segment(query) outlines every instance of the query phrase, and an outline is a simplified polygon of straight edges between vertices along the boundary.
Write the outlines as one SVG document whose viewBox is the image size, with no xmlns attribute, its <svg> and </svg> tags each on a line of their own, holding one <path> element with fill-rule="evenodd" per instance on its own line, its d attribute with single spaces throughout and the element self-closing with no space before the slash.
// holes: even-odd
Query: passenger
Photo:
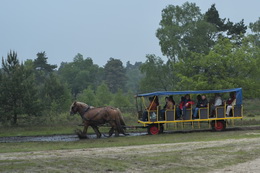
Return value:
<svg viewBox="0 0 260 173">
<path fill-rule="evenodd" d="M 169 99 L 169 97 L 165 97 L 165 104 L 163 108 L 165 110 L 167 106 Z"/>
<path fill-rule="evenodd" d="M 153 97 L 157 106 L 159 106 L 159 101 L 158 96 L 155 96 Z"/>
<path fill-rule="evenodd" d="M 183 108 L 183 115 L 186 115 L 186 110 L 187 108 L 191 108 L 191 104 L 192 105 L 195 103 L 190 99 L 190 95 L 188 94 L 185 95 L 185 100 Z"/>
<path fill-rule="evenodd" d="M 215 96 L 214 105 L 211 106 L 211 116 L 212 118 L 215 114 L 215 109 L 217 106 L 221 106 L 222 105 L 222 101 L 221 97 L 219 93 L 216 93 Z"/>
<path fill-rule="evenodd" d="M 169 97 L 165 97 L 165 104 L 162 110 L 160 110 L 160 116 L 163 121 L 165 118 L 165 116 L 164 115 L 169 101 Z"/>
<path fill-rule="evenodd" d="M 183 106 L 184 106 L 185 96 L 184 98 L 182 95 L 181 100 L 178 107 L 176 111 L 177 115 L 177 119 L 180 119 L 182 114 Z"/>
<path fill-rule="evenodd" d="M 230 114 L 230 110 L 231 110 L 234 105 L 235 107 L 236 101 L 235 93 L 233 91 L 231 94 L 230 92 L 230 97 L 227 101 L 226 104 L 227 102 L 226 116 L 229 116 Z"/>
<path fill-rule="evenodd" d="M 199 118 L 197 116 L 199 108 L 207 107 L 208 102 L 206 96 L 204 95 L 200 96 L 202 95 L 198 95 L 197 98 L 198 102 L 197 103 L 196 108 L 193 109 L 193 118 Z"/>
<path fill-rule="evenodd" d="M 164 115 L 166 110 L 169 109 L 167 110 L 171 109 L 175 109 L 174 108 L 175 103 L 172 96 L 168 97 L 165 97 L 165 102 L 166 102 L 164 107 L 163 108 L 160 112 L 161 117 L 164 121 L 165 117 Z"/>
<path fill-rule="evenodd" d="M 198 109 L 199 109 L 200 105 L 202 101 L 202 96 L 201 95 L 197 95 L 197 104 L 195 108 L 193 108 L 193 118 L 196 118 Z"/>
<path fill-rule="evenodd" d="M 152 97 L 149 97 L 150 104 L 149 105 L 146 111 L 145 110 L 142 116 L 142 121 L 148 121 L 148 111 L 157 110 L 157 106 L 159 105 L 158 97 L 156 96 Z"/>
<path fill-rule="evenodd" d="M 173 96 L 169 96 L 169 100 L 170 102 L 168 110 L 169 109 L 173 109 L 175 104 L 175 102 L 173 98 Z"/>
<path fill-rule="evenodd" d="M 177 115 L 179 119 L 182 111 L 182 115 L 185 115 L 186 114 L 186 110 L 187 108 L 191 108 L 191 104 L 192 105 L 195 103 L 190 99 L 190 95 L 188 94 L 186 94 L 183 101 L 181 102 L 182 104 L 180 106 L 179 110 L 177 111 Z"/>
</svg>

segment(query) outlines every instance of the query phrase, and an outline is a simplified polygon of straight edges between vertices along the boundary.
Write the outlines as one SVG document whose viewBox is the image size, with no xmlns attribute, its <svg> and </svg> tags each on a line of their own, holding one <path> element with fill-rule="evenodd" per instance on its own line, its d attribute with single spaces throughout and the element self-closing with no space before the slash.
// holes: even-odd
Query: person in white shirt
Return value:
<svg viewBox="0 0 260 173">
<path fill-rule="evenodd" d="M 211 106 L 211 115 L 213 116 L 215 113 L 215 109 L 217 106 L 221 106 L 222 105 L 222 101 L 221 97 L 219 93 L 217 93 L 216 92 L 215 97 L 214 105 Z"/>
<path fill-rule="evenodd" d="M 236 105 L 236 98 L 235 93 L 230 93 L 230 98 L 227 100 L 226 105 L 227 103 L 226 116 L 230 116 L 230 112 L 232 108 L 232 107 Z"/>
</svg>

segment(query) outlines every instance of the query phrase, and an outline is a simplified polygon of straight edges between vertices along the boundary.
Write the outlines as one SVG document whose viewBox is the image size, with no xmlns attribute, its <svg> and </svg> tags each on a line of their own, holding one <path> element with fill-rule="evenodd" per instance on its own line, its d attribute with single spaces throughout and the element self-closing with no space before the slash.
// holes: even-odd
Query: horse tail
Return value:
<svg viewBox="0 0 260 173">
<path fill-rule="evenodd" d="M 118 114 L 119 117 L 121 126 L 123 126 L 124 130 L 126 125 L 125 123 L 121 112 L 119 108 L 117 108 L 118 112 L 119 116 Z"/>
<path fill-rule="evenodd" d="M 116 117 L 115 116 L 116 120 L 116 123 L 118 131 L 118 133 L 122 133 L 122 134 L 126 135 L 124 130 L 125 126 L 125 123 L 122 116 L 121 112 L 117 107 L 117 111 L 118 113 Z"/>
</svg>

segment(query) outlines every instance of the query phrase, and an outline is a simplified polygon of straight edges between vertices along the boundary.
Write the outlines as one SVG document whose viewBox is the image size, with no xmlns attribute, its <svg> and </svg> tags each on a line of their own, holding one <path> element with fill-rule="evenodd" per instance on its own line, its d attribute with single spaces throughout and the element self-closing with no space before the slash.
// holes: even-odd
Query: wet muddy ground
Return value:
<svg viewBox="0 0 260 173">
<path fill-rule="evenodd" d="M 77 134 L 71 134 L 69 135 L 58 135 L 38 136 L 20 136 L 4 137 L 0 137 L 0 143 L 6 143 L 25 142 L 66 142 L 77 141 L 81 140 Z M 227 128 L 226 131 L 234 131 L 255 130 L 259 130 L 260 128 L 260 126 L 255 126 L 253 127 L 243 127 Z M 212 131 L 209 129 L 205 129 L 203 130 L 195 130 L 175 131 L 167 131 L 163 132 L 166 134 L 183 133 L 204 132 Z M 145 132 L 132 132 L 127 135 L 128 136 L 136 136 L 147 135 L 147 133 Z M 93 139 L 97 137 L 96 136 L 95 134 L 89 134 L 87 135 L 89 139 Z M 102 134 L 102 138 L 108 138 L 106 135 Z M 123 136 L 125 135 L 121 135 L 119 136 Z"/>
<path fill-rule="evenodd" d="M 78 141 L 82 139 L 76 134 L 71 134 L 73 135 L 57 135 L 39 136 L 20 136 L 4 137 L 0 137 L 0 143 L 7 143 L 24 142 L 65 142 Z M 129 135 L 127 136 L 138 136 L 145 135 L 147 134 L 143 132 L 140 132 L 136 133 L 128 133 Z M 95 139 L 96 137 L 96 135 L 94 134 L 89 134 L 87 135 L 88 139 Z M 109 138 L 106 136 L 102 135 L 102 138 Z M 119 135 L 122 136 L 124 135 Z M 113 137 L 115 136 L 110 136 Z"/>
</svg>

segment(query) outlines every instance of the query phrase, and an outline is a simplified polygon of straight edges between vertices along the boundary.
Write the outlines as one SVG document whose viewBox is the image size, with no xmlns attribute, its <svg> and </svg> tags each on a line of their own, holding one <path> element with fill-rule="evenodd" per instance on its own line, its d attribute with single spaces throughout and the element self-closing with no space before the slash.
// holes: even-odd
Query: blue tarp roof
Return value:
<svg viewBox="0 0 260 173">
<path fill-rule="evenodd" d="M 241 105 L 242 103 L 242 88 L 232 88 L 234 89 L 217 90 L 208 90 L 192 91 L 159 91 L 150 93 L 138 94 L 137 97 L 143 97 L 154 96 L 171 95 L 177 95 L 194 94 L 201 94 L 218 93 L 223 93 L 236 92 L 236 99 L 237 105 Z"/>
</svg>

